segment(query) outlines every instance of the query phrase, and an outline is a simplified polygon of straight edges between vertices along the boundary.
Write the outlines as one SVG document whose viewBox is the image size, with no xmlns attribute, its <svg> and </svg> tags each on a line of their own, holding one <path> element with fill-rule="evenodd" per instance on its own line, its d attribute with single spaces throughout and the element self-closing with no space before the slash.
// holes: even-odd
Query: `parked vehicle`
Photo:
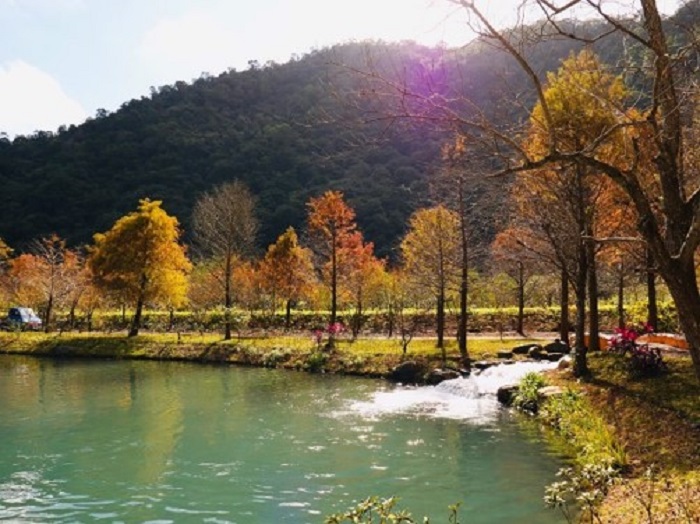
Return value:
<svg viewBox="0 0 700 524">
<path fill-rule="evenodd" d="M 25 307 L 13 307 L 8 310 L 8 313 L 2 324 L 5 329 L 36 330 L 40 330 L 42 327 L 42 321 L 31 308 Z"/>
</svg>

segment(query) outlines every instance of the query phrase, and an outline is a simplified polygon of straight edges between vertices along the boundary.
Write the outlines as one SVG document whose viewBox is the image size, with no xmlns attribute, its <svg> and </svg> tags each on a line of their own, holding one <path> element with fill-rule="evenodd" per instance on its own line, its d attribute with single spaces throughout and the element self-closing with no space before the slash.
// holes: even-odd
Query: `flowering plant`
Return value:
<svg viewBox="0 0 700 524">
<path fill-rule="evenodd" d="M 639 377 L 657 376 L 666 370 L 666 365 L 663 361 L 660 349 L 657 347 L 652 347 L 647 343 L 642 344 L 638 343 L 638 338 L 643 335 L 653 332 L 653 328 L 648 323 L 637 326 L 627 326 L 616 329 L 615 334 L 610 340 L 609 349 L 610 351 L 629 359 L 628 368 L 631 375 Z"/>
<path fill-rule="evenodd" d="M 313 337 L 317 345 L 317 349 L 321 351 L 322 345 L 324 349 L 332 349 L 334 344 L 335 337 L 345 331 L 345 328 L 343 324 L 339 322 L 329 324 L 325 329 L 317 329 L 313 331 Z M 324 337 L 327 333 L 328 337 L 325 346 L 323 343 Z"/>
</svg>

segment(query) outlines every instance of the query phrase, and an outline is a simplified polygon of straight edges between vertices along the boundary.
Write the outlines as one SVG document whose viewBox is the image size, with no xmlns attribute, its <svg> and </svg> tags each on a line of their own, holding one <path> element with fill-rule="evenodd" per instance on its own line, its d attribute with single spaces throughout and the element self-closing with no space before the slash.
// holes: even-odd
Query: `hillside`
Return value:
<svg viewBox="0 0 700 524">
<path fill-rule="evenodd" d="M 246 182 L 257 197 L 262 228 L 258 244 L 263 248 L 289 225 L 303 229 L 306 200 L 328 188 L 341 189 L 357 212 L 360 227 L 382 256 L 392 253 L 412 211 L 430 200 L 429 184 L 440 165 L 440 148 L 451 136 L 448 131 L 419 123 L 390 120 L 391 106 L 357 70 L 368 71 L 453 100 L 468 98 L 487 108 L 490 116 L 505 125 L 526 118 L 528 95 L 521 90 L 525 79 L 509 59 L 478 43 L 456 51 L 431 49 L 409 43 L 395 44 L 369 42 L 348 44 L 318 50 L 284 64 L 255 64 L 245 71 L 228 71 L 215 76 L 205 75 L 191 83 L 183 82 L 151 89 L 150 96 L 126 102 L 112 114 L 102 111 L 84 124 L 0 142 L 0 236 L 18 250 L 35 237 L 56 232 L 74 245 L 90 242 L 93 233 L 108 229 L 116 218 L 135 208 L 139 198 L 162 199 L 166 210 L 179 218 L 187 233 L 192 207 L 198 195 L 222 182 L 237 178 Z M 542 75 L 557 68 L 560 61 L 579 45 L 561 38 L 530 48 L 529 55 Z M 596 42 L 596 49 L 609 64 L 620 64 L 624 45 L 616 35 Z"/>
</svg>

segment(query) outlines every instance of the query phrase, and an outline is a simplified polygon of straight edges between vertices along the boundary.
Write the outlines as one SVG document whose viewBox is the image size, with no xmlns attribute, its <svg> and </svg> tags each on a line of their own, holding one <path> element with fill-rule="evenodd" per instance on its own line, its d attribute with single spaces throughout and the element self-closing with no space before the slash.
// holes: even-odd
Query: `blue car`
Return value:
<svg viewBox="0 0 700 524">
<path fill-rule="evenodd" d="M 42 321 L 31 308 L 23 307 L 15 307 L 9 309 L 8 313 L 3 323 L 4 327 L 8 329 L 33 330 L 40 330 L 42 327 Z"/>
</svg>

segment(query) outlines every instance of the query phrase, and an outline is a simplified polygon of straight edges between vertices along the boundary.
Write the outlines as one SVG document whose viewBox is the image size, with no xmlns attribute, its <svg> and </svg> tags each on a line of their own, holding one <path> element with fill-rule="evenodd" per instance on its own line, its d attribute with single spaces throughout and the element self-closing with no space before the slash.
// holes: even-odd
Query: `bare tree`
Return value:
<svg viewBox="0 0 700 524">
<path fill-rule="evenodd" d="M 697 60 L 698 36 L 692 34 L 685 45 L 672 49 L 656 0 L 639 0 L 629 3 L 639 11 L 634 16 L 613 11 L 614 3 L 595 0 L 521 0 L 517 13 L 537 13 L 545 23 L 529 24 L 526 16 L 521 16 L 517 26 L 507 30 L 499 29 L 485 13 L 487 0 L 447 0 L 467 13 L 472 30 L 478 35 L 477 45 L 497 50 L 517 65 L 530 89 L 513 98 L 516 104 L 528 105 L 533 98 L 541 107 L 539 124 L 548 134 L 547 149 L 534 153 L 522 141 L 531 122 L 523 120 L 518 123 L 500 124 L 491 119 L 480 101 L 462 100 L 456 105 L 448 92 L 421 89 L 402 80 L 382 78 L 376 71 L 363 72 L 375 87 L 379 83 L 387 101 L 391 95 L 395 104 L 393 114 L 384 116 L 389 121 L 416 119 L 444 125 L 493 148 L 494 159 L 501 162 L 499 174 L 530 171 L 563 163 L 608 178 L 618 185 L 631 201 L 639 219 L 638 228 L 656 262 L 658 273 L 665 281 L 676 306 L 682 328 L 688 341 L 696 376 L 700 381 L 700 290 L 696 278 L 694 256 L 700 244 L 700 179 L 688 161 L 689 140 L 697 135 L 698 119 L 684 118 L 696 109 L 693 93 L 697 91 Z M 633 64 L 635 68 L 646 68 L 650 81 L 638 85 L 638 96 L 618 105 L 609 104 L 614 120 L 602 127 L 592 139 L 579 142 L 568 140 L 553 118 L 551 101 L 545 96 L 545 82 L 531 59 L 532 50 L 548 39 L 568 39 L 580 46 L 592 44 L 614 34 L 619 34 L 638 48 L 644 56 L 643 64 Z M 580 14 L 584 9 L 600 23 L 581 27 L 565 23 Z M 611 157 L 601 154 L 619 139 L 624 143 L 624 154 Z"/>
<path fill-rule="evenodd" d="M 255 213 L 255 199 L 247 187 L 243 182 L 236 180 L 221 185 L 202 195 L 196 202 L 193 214 L 193 223 L 196 242 L 202 255 L 211 258 L 212 262 L 220 266 L 220 270 L 213 273 L 219 275 L 219 283 L 223 290 L 225 314 L 225 340 L 231 340 L 232 323 L 231 310 L 233 305 L 232 280 L 234 265 L 237 258 L 246 258 L 252 254 L 259 225 Z"/>
</svg>

